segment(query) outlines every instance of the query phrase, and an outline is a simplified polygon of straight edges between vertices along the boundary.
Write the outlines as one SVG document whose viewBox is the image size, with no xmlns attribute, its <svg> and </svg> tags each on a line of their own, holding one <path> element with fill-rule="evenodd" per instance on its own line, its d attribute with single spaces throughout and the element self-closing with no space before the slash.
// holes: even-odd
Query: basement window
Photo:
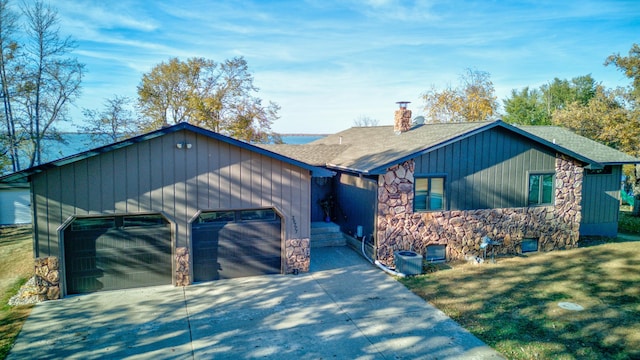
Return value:
<svg viewBox="0 0 640 360">
<path fill-rule="evenodd" d="M 444 245 L 428 245 L 426 248 L 426 260 L 429 262 L 442 262 L 446 261 L 446 246 Z"/>
<path fill-rule="evenodd" d="M 536 252 L 538 251 L 538 240 L 536 239 L 530 238 L 526 238 L 522 240 L 521 248 L 521 252 L 523 253 Z"/>
</svg>

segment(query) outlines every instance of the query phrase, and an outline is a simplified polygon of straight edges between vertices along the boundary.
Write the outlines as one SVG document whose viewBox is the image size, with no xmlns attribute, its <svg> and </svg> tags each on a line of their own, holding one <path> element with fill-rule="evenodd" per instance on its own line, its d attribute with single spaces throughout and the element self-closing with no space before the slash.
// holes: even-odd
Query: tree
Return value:
<svg viewBox="0 0 640 360">
<path fill-rule="evenodd" d="M 8 166 L 12 164 L 8 155 L 9 151 L 9 144 L 8 137 L 5 133 L 0 133 L 0 173 L 1 175 L 3 173 L 3 169 Z"/>
<path fill-rule="evenodd" d="M 553 118 L 553 123 L 570 129 L 578 134 L 625 152 L 636 155 L 640 155 L 640 144 L 637 140 L 640 136 L 640 123 L 631 120 L 629 110 L 624 108 L 616 98 L 616 92 L 599 86 L 594 97 L 585 105 L 577 101 L 572 102 L 564 108 L 555 112 Z"/>
<path fill-rule="evenodd" d="M 536 89 L 530 90 L 529 87 L 525 87 L 519 92 L 514 89 L 511 93 L 511 97 L 503 100 L 505 114 L 502 119 L 507 123 L 527 125 L 547 125 L 551 124 L 551 118 L 546 110 L 542 100 L 542 96 L 540 91 Z"/>
<path fill-rule="evenodd" d="M 277 112 L 280 110 L 280 106 L 271 101 L 267 107 L 263 107 L 259 98 L 249 97 L 239 104 L 234 105 L 235 118 L 231 121 L 227 122 L 225 131 L 229 136 L 249 142 L 254 143 L 267 143 L 271 142 L 278 143 L 283 143 L 279 135 L 264 129 L 269 129 L 274 120 L 278 118 Z"/>
<path fill-rule="evenodd" d="M 596 94 L 598 85 L 590 75 L 586 75 L 573 78 L 570 80 L 555 78 L 553 81 L 543 85 L 538 89 L 532 90 L 528 87 L 523 88 L 519 93 L 516 89 L 512 90 L 511 97 L 503 100 L 504 110 L 503 120 L 509 123 L 514 123 L 526 125 L 550 125 L 555 112 L 564 109 L 571 104 L 576 103 L 581 106 L 587 106 L 589 102 Z"/>
<path fill-rule="evenodd" d="M 621 71 L 625 74 L 626 77 L 632 80 L 631 88 L 629 92 L 631 96 L 635 101 L 637 106 L 640 101 L 640 45 L 636 44 L 633 44 L 627 56 L 621 56 L 619 53 L 610 55 L 605 62 L 605 66 L 612 65 L 616 66 Z"/>
<path fill-rule="evenodd" d="M 447 87 L 443 90 L 438 90 L 434 86 L 422 95 L 425 105 L 425 111 L 428 121 L 436 123 L 444 122 L 482 121 L 491 119 L 497 110 L 498 104 L 496 100 L 494 87 L 490 79 L 490 73 L 477 70 L 467 69 L 465 74 L 461 75 L 460 80 L 460 84 L 458 88 Z"/>
<path fill-rule="evenodd" d="M 84 109 L 83 114 L 88 125 L 82 128 L 83 131 L 91 133 L 92 141 L 97 142 L 117 142 L 135 136 L 138 132 L 138 123 L 130 107 L 132 101 L 129 97 L 114 95 L 114 97 L 106 100 L 101 111 L 89 109 Z"/>
<path fill-rule="evenodd" d="M 614 65 L 618 70 L 623 72 L 627 78 L 631 79 L 631 85 L 624 89 L 618 89 L 619 97 L 626 102 L 625 107 L 628 112 L 628 119 L 625 128 L 620 130 L 619 136 L 624 138 L 626 143 L 637 145 L 639 137 L 634 130 L 640 125 L 640 46 L 634 43 L 628 53 L 628 56 L 621 56 L 619 53 L 610 55 L 606 60 L 604 66 Z M 633 191 L 635 195 L 633 214 L 640 217 L 640 165 L 625 166 L 625 174 L 629 176 L 630 181 L 633 185 Z M 640 151 L 630 152 L 636 156 L 640 156 Z"/>
<path fill-rule="evenodd" d="M 204 58 L 191 58 L 184 62 L 176 58 L 158 64 L 149 73 L 144 74 L 138 89 L 138 108 L 147 121 L 142 125 L 144 130 L 150 130 L 184 121 L 250 142 L 264 142 L 273 137 L 271 125 L 278 117 L 279 107 L 273 103 L 263 107 L 261 99 L 255 96 L 258 90 L 253 83 L 253 77 L 249 71 L 247 63 L 241 56 L 218 63 Z"/>
<path fill-rule="evenodd" d="M 564 109 L 567 105 L 576 101 L 585 106 L 595 96 L 597 84 L 590 74 L 577 77 L 570 80 L 554 78 L 553 82 L 541 86 L 542 98 L 549 117 L 553 116 L 554 111 Z"/>
<path fill-rule="evenodd" d="M 31 145 L 30 166 L 40 165 L 42 152 L 41 143 L 44 138 L 50 134 L 56 135 L 55 126 L 56 121 L 65 120 L 68 105 L 79 95 L 81 81 L 83 74 L 83 66 L 74 58 L 65 57 L 76 45 L 70 37 L 60 38 L 59 19 L 55 10 L 37 0 L 32 6 L 25 5 L 22 10 L 26 18 L 26 28 L 27 42 L 25 48 L 25 64 L 19 92 L 26 121 L 23 125 L 28 133 Z"/>
<path fill-rule="evenodd" d="M 360 116 L 353 120 L 353 126 L 358 127 L 371 127 L 380 125 L 378 120 L 364 115 L 360 115 Z"/>
<path fill-rule="evenodd" d="M 496 111 L 498 106 L 494 88 L 488 72 L 468 69 L 465 74 L 460 77 L 463 85 L 462 92 L 462 116 L 468 121 L 481 121 L 491 119 Z"/>
<path fill-rule="evenodd" d="M 20 163 L 18 153 L 19 142 L 16 123 L 13 113 L 12 106 L 15 81 L 13 74 L 12 67 L 15 62 L 18 49 L 18 45 L 14 37 L 18 27 L 18 14 L 10 8 L 9 0 L 0 0 L 0 95 L 2 99 L 3 110 L 2 114 L 6 123 L 7 132 L 3 139 L 3 153 L 6 157 L 4 162 L 10 163 L 12 171 L 16 171 L 20 169 Z M 3 169 L 6 164 L 2 164 Z"/>
</svg>

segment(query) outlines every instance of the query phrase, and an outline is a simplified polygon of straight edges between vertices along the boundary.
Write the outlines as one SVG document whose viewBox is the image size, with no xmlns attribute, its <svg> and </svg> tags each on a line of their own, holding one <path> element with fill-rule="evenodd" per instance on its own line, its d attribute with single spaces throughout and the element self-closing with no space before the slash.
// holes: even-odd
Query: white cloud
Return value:
<svg viewBox="0 0 640 360">
<path fill-rule="evenodd" d="M 455 85 L 466 67 L 490 72 L 500 101 L 514 88 L 535 87 L 556 77 L 571 77 L 592 73 L 598 81 L 624 83 L 624 79 L 616 70 L 602 67 L 605 56 L 614 52 L 625 53 L 636 39 L 639 27 L 640 8 L 633 2 L 616 1 L 546 2 L 520 3 L 455 1 L 451 2 L 383 0 L 312 0 L 287 2 L 180 0 L 167 0 L 151 4 L 140 0 L 123 0 L 116 2 L 61 0 L 54 5 L 60 9 L 63 30 L 79 40 L 79 47 L 76 53 L 87 66 L 86 88 L 80 103 L 95 104 L 98 97 L 122 93 L 135 97 L 135 87 L 143 74 L 156 64 L 173 56 L 182 58 L 200 56 L 219 61 L 235 56 L 245 56 L 261 90 L 259 94 L 265 101 L 272 100 L 282 105 L 281 117 L 273 127 L 280 132 L 332 132 L 351 126 L 354 118 L 363 115 L 378 119 L 381 124 L 390 124 L 397 100 L 409 100 L 415 116 L 421 111 L 420 94 L 431 86 Z"/>
<path fill-rule="evenodd" d="M 134 15 L 132 9 L 133 4 L 128 2 L 107 2 L 68 0 L 58 0 L 55 5 L 59 12 L 63 26 L 67 29 L 75 29 L 80 31 L 76 33 L 76 37 L 86 35 L 86 30 L 91 34 L 99 33 L 101 30 L 114 29 L 126 29 L 133 31 L 151 32 L 157 30 L 159 26 L 158 22 L 150 18 L 145 17 L 139 11 Z"/>
</svg>

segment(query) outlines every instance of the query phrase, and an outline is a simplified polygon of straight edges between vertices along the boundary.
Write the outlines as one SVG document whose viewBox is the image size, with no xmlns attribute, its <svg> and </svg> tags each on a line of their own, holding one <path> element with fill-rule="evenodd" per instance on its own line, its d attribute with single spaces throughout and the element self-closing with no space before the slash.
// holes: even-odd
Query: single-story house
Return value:
<svg viewBox="0 0 640 360">
<path fill-rule="evenodd" d="M 494 250 L 505 253 L 515 253 L 576 247 L 580 235 L 616 236 L 617 231 L 622 165 L 640 163 L 638 159 L 558 127 L 513 126 L 500 121 L 459 123 L 413 124 L 410 111 L 402 104 L 396 112 L 394 126 L 354 127 L 304 145 L 270 145 L 265 148 L 317 166 L 323 166 L 337 173 L 328 187 L 323 179 L 312 184 L 312 221 L 322 221 L 323 213 L 316 207 L 329 197 L 333 206 L 331 218 L 341 226 L 343 232 L 355 235 L 361 229 L 361 234 L 373 239 L 376 259 L 385 265 L 394 266 L 394 250 L 412 250 L 425 256 L 428 260 L 441 261 L 481 255 L 481 238 L 486 236 L 502 244 Z"/>
<path fill-rule="evenodd" d="M 395 126 L 355 127 L 304 145 L 279 145 L 255 146 L 183 122 L 176 125 L 1 177 L 0 183 L 7 187 L 26 183 L 30 185 L 37 280 L 43 297 L 51 299 L 70 294 L 163 284 L 187 285 L 194 282 L 261 274 L 308 272 L 311 255 L 311 223 L 332 220 L 346 233 L 372 239 L 375 259 L 388 266 L 394 266 L 394 251 L 413 250 L 435 262 L 480 255 L 482 238 L 487 236 L 500 242 L 497 252 L 511 253 L 576 247 L 580 235 L 616 235 L 622 164 L 640 164 L 640 160 L 560 128 L 512 126 L 501 121 L 436 124 L 413 124 L 410 111 L 403 106 L 395 112 Z"/>
<path fill-rule="evenodd" d="M 194 282 L 259 274 L 308 272 L 310 249 L 311 184 L 313 179 L 333 176 L 336 172 L 309 164 L 185 123 L 179 124 L 1 177 L 1 184 L 29 183 L 31 191 L 34 247 L 37 277 L 43 297 L 53 299 L 70 294 L 162 284 L 186 285 Z"/>
</svg>

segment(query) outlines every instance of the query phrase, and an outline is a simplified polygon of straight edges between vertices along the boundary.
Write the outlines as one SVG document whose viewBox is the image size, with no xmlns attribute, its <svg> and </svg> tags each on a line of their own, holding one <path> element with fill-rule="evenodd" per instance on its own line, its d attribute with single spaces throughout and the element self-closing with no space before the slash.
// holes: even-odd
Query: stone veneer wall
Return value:
<svg viewBox="0 0 640 360">
<path fill-rule="evenodd" d="M 486 235 L 504 243 L 495 250 L 501 253 L 519 253 L 522 238 L 537 238 L 540 250 L 548 250 L 577 247 L 581 214 L 581 208 L 583 169 L 579 164 L 564 156 L 557 154 L 556 159 L 555 202 L 553 206 L 470 210 L 457 211 L 413 212 L 413 189 L 415 165 L 413 159 L 389 168 L 386 174 L 379 176 L 377 227 L 377 259 L 390 267 L 394 262 L 392 253 L 396 250 L 411 250 L 424 254 L 427 245 L 435 244 L 446 245 L 447 260 L 462 259 L 466 255 L 480 255 L 481 238 Z"/>
<path fill-rule="evenodd" d="M 187 286 L 191 284 L 189 273 L 190 261 L 189 253 L 187 247 L 176 247 L 176 262 L 175 285 L 178 286 Z"/>
<path fill-rule="evenodd" d="M 55 300 L 60 298 L 60 284 L 59 261 L 57 257 L 51 256 L 52 257 L 39 258 L 35 259 L 35 278 L 37 295 L 39 301 L 50 300 Z"/>
<path fill-rule="evenodd" d="M 285 242 L 285 247 L 286 263 L 285 274 L 290 274 L 296 272 L 308 272 L 310 263 L 310 238 L 304 238 L 302 239 L 287 239 Z"/>
</svg>

